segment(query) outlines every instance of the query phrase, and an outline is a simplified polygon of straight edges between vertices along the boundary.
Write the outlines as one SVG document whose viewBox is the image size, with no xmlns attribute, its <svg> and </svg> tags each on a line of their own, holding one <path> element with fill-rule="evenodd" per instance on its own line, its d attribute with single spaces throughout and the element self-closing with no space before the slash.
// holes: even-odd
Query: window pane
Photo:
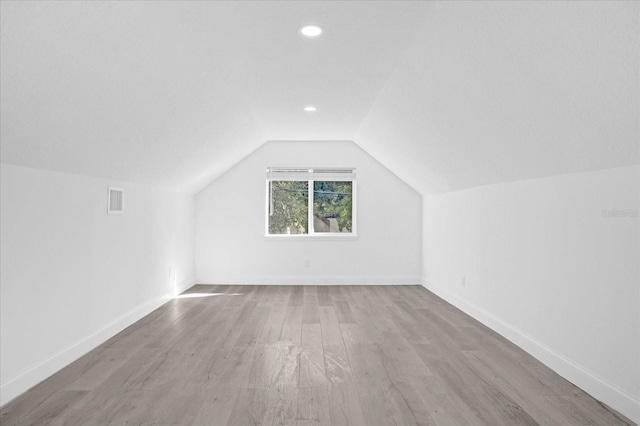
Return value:
<svg viewBox="0 0 640 426">
<path fill-rule="evenodd" d="M 332 232 L 352 233 L 352 182 L 316 181 L 314 183 L 313 213 L 314 217 L 314 232 L 318 233 L 325 232 Z"/>
<path fill-rule="evenodd" d="M 270 190 L 269 225 L 269 234 L 308 234 L 308 181 L 272 181 Z"/>
</svg>

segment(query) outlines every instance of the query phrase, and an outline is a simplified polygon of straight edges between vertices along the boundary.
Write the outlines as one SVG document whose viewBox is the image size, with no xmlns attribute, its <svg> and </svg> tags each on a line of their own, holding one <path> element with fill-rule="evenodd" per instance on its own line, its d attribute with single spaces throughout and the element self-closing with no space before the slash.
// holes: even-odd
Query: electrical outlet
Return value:
<svg viewBox="0 0 640 426">
<path fill-rule="evenodd" d="M 463 276 L 462 277 L 461 283 L 462 287 L 466 287 L 466 278 L 467 277 Z"/>
<path fill-rule="evenodd" d="M 307 268 L 311 267 L 310 266 L 310 259 L 305 259 L 304 263 L 304 267 Z"/>
</svg>

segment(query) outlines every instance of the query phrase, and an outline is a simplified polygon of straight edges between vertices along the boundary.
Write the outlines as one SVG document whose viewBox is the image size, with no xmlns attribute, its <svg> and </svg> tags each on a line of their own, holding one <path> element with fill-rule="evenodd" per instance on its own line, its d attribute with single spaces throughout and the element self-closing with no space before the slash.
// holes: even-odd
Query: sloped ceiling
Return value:
<svg viewBox="0 0 640 426">
<path fill-rule="evenodd" d="M 457 2 L 435 3 L 413 44 L 405 53 L 359 130 L 355 141 L 422 193 L 442 192 L 496 183 L 639 164 L 640 125 L 640 47 L 640 2 Z"/>
<path fill-rule="evenodd" d="M 446 191 L 499 182 L 639 163 L 638 2 L 382 2 L 244 2 L 5 2 L 1 3 L 0 111 L 1 153 L 3 163 L 102 177 L 195 192 L 268 140 L 353 140 L 422 193 Z M 326 33 L 318 39 L 303 39 L 296 31 L 305 23 L 320 23 Z M 311 103 L 319 108 L 315 114 L 306 113 L 301 109 Z"/>
</svg>

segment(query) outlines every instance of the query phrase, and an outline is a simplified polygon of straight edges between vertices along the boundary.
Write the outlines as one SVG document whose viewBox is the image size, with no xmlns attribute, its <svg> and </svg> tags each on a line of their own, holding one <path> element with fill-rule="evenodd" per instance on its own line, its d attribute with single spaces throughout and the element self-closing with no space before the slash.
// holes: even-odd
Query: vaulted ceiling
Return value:
<svg viewBox="0 0 640 426">
<path fill-rule="evenodd" d="M 195 192 L 268 140 L 353 140 L 422 193 L 441 192 L 494 183 L 630 165 L 640 163 L 639 2 L 332 2 L 328 1 L 130 2 L 1 2 L 0 103 L 1 156 L 4 163 L 102 177 Z M 308 23 L 320 24 L 325 31 L 321 37 L 307 40 L 298 34 L 298 27 Z M 302 110 L 309 103 L 319 108 L 314 114 Z"/>
</svg>

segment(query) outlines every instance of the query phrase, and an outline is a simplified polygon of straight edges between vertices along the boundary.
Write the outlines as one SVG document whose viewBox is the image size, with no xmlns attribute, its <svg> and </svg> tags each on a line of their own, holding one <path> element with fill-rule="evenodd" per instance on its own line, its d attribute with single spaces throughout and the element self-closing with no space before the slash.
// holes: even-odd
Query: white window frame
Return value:
<svg viewBox="0 0 640 426">
<path fill-rule="evenodd" d="M 357 183 L 356 168 L 352 167 L 272 167 L 267 167 L 267 173 L 265 189 L 265 237 L 269 238 L 300 239 L 310 238 L 311 239 L 348 239 L 357 237 Z M 308 233 L 304 234 L 270 234 L 269 229 L 270 203 L 271 199 L 270 188 L 270 180 L 278 181 L 282 180 L 301 181 L 308 181 Z M 352 229 L 350 233 L 336 232 L 315 232 L 313 224 L 314 222 L 313 207 L 314 198 L 313 181 L 347 181 L 352 183 Z"/>
</svg>

